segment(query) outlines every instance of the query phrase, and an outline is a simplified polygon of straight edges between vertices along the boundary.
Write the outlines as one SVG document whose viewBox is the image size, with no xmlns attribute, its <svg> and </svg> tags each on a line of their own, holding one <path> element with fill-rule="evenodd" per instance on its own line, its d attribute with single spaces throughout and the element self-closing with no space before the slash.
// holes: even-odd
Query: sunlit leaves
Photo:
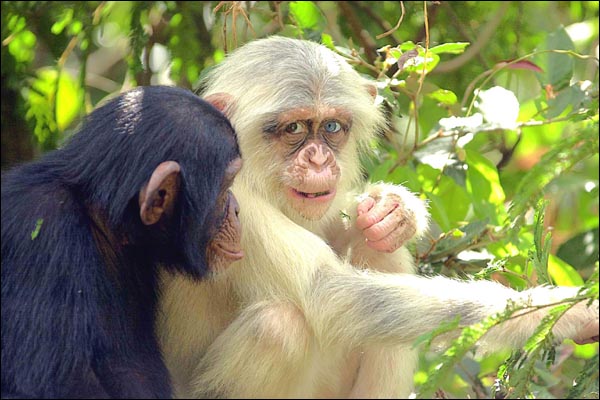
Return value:
<svg viewBox="0 0 600 400">
<path fill-rule="evenodd" d="M 425 75 L 429 73 L 436 67 L 440 60 L 439 54 L 458 54 L 462 53 L 469 43 L 460 42 L 456 43 L 446 43 L 427 49 L 422 46 L 411 41 L 406 41 L 396 47 L 386 46 L 377 50 L 384 55 L 384 62 L 387 68 L 393 64 L 397 64 L 398 72 L 413 73 Z"/>
<path fill-rule="evenodd" d="M 335 50 L 335 45 L 333 39 L 330 34 L 323 33 L 321 36 L 321 43 L 331 50 Z"/>
<path fill-rule="evenodd" d="M 455 43 L 444 43 L 434 47 L 430 48 L 430 51 L 435 54 L 459 54 L 463 53 L 466 48 L 471 43 L 463 42 L 457 42 Z"/>
<path fill-rule="evenodd" d="M 66 73 L 60 73 L 60 79 L 57 69 L 44 69 L 39 71 L 38 75 L 32 83 L 30 89 L 24 90 L 23 94 L 29 107 L 25 117 L 34 122 L 34 134 L 42 146 L 54 147 L 59 139 L 59 134 L 69 127 L 80 111 L 82 92 L 76 80 Z"/>
<path fill-rule="evenodd" d="M 73 15 L 74 9 L 65 7 L 64 12 L 63 10 L 62 18 L 57 21 L 53 24 L 51 28 L 51 32 L 56 35 L 62 33 L 66 26 L 68 26 L 71 22 L 73 18 Z"/>
<path fill-rule="evenodd" d="M 78 36 L 82 31 L 84 27 L 82 20 L 80 20 L 81 14 L 77 15 L 75 8 L 65 7 L 62 11 L 60 17 L 54 23 L 49 30 L 55 35 L 60 35 L 64 33 L 70 36 Z M 81 37 L 81 46 L 87 46 L 87 41 L 85 37 Z"/>
<path fill-rule="evenodd" d="M 320 38 L 323 31 L 326 25 L 326 20 L 320 9 L 311 1 L 294 1 L 289 3 L 290 16 L 296 22 L 296 27 L 302 31 L 307 38 L 313 37 L 316 39 Z"/>
<path fill-rule="evenodd" d="M 437 101 L 440 103 L 447 105 L 452 105 L 456 103 L 457 101 L 457 96 L 451 91 L 444 89 L 438 89 L 426 95 Z"/>
<path fill-rule="evenodd" d="M 415 49 L 417 50 L 417 54 L 413 57 L 408 58 L 403 64 L 403 72 L 413 73 L 426 75 L 430 72 L 436 67 L 440 60 L 439 55 L 426 50 L 419 46 Z"/>
<path fill-rule="evenodd" d="M 448 230 L 464 219 L 469 209 L 468 197 L 462 188 L 458 186 L 455 182 L 450 179 L 444 179 L 435 191 L 427 193 L 427 199 L 429 200 L 430 210 L 432 216 L 444 231 Z M 447 207 L 448 202 L 456 205 L 451 208 Z"/>
<path fill-rule="evenodd" d="M 564 261 L 550 253 L 548 263 L 548 275 L 552 278 L 552 282 L 556 285 L 563 286 L 579 286 L 583 284 L 583 280 L 577 270 Z"/>
<path fill-rule="evenodd" d="M 10 15 L 7 27 L 11 33 L 9 37 L 3 40 L 3 45 L 8 44 L 9 53 L 14 57 L 17 63 L 28 63 L 32 61 L 35 55 L 35 48 L 37 40 L 35 34 L 26 28 L 26 19 L 17 15 Z"/>
<path fill-rule="evenodd" d="M 23 63 L 32 61 L 34 57 L 34 50 L 36 43 L 36 37 L 31 31 L 27 30 L 23 30 L 14 36 L 8 46 L 10 54 L 14 56 L 17 62 Z"/>
</svg>

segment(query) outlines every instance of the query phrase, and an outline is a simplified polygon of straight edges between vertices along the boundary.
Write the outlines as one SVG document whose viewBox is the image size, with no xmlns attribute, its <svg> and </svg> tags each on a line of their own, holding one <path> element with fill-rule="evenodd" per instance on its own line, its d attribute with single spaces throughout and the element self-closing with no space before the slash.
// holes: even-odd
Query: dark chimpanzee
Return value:
<svg viewBox="0 0 600 400">
<path fill-rule="evenodd" d="M 2 268 L 1 273 L 1 397 L 57 398 L 64 397 L 166 398 L 171 396 L 171 385 L 154 333 L 159 266 L 199 279 L 216 268 L 221 268 L 242 257 L 237 202 L 228 189 L 241 166 L 240 154 L 233 128 L 216 108 L 186 90 L 159 86 L 134 89 L 119 96 L 90 114 L 80 129 L 63 148 L 47 154 L 41 160 L 21 166 L 2 176 L 1 209 Z"/>
</svg>

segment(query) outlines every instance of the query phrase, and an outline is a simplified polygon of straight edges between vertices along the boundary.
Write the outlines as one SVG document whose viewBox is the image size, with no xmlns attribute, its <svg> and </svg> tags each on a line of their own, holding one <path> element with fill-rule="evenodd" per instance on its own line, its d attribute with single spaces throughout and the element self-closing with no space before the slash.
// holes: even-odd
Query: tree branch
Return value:
<svg viewBox="0 0 600 400">
<path fill-rule="evenodd" d="M 451 60 L 439 64 L 431 73 L 446 73 L 459 68 L 465 64 L 478 54 L 487 44 L 496 31 L 506 12 L 511 4 L 511 2 L 502 2 L 498 9 L 494 12 L 492 17 L 480 31 L 477 36 L 477 41 L 467 48 L 465 52 L 459 56 Z"/>
</svg>

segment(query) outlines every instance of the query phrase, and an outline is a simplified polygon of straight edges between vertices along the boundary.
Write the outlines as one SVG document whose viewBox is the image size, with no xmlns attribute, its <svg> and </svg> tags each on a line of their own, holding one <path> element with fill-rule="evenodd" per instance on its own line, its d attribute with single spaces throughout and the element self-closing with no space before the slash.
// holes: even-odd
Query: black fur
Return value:
<svg viewBox="0 0 600 400">
<path fill-rule="evenodd" d="M 219 222 L 215 206 L 227 164 L 240 155 L 232 126 L 219 111 L 190 92 L 180 89 L 156 86 L 137 89 L 119 96 L 89 115 L 79 131 L 63 148 L 47 154 L 41 160 L 20 166 L 2 176 L 1 209 L 2 268 L 1 273 L 1 386 L 2 397 L 56 398 L 67 397 L 165 398 L 172 396 L 168 374 L 160 354 L 154 332 L 158 263 L 199 279 L 208 271 L 205 259 L 206 247 Z M 177 161 L 181 167 L 181 186 L 174 217 L 167 228 L 146 227 L 139 219 L 138 192 L 160 163 L 168 160 Z"/>
</svg>

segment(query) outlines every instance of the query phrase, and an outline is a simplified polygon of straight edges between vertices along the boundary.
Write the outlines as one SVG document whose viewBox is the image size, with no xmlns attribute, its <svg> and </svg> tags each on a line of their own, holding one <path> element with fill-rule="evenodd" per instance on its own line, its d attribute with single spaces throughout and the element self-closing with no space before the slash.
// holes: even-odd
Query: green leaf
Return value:
<svg viewBox="0 0 600 400">
<path fill-rule="evenodd" d="M 465 189 L 457 184 L 455 180 L 448 176 L 444 175 L 440 180 L 435 192 L 435 193 L 440 199 L 445 210 L 449 225 L 443 228 L 446 230 L 456 226 L 462 221 L 465 221 L 467 214 L 470 209 L 470 204 L 469 197 Z"/>
<path fill-rule="evenodd" d="M 422 187 L 420 183 L 418 174 L 416 170 L 410 166 L 406 165 L 401 167 L 396 167 L 388 176 L 387 180 L 393 183 L 402 185 L 406 187 L 416 193 L 418 193 L 421 191 Z"/>
<path fill-rule="evenodd" d="M 576 344 L 574 345 L 573 354 L 575 357 L 588 360 L 588 359 L 596 357 L 598 354 L 597 349 L 597 345 L 594 343 L 590 343 L 588 344 L 578 345 Z"/>
<path fill-rule="evenodd" d="M 470 200 L 463 186 L 456 183 L 455 177 L 444 174 L 427 164 L 418 164 L 415 172 L 407 172 L 402 169 L 403 173 L 397 175 L 395 170 L 393 174 L 395 183 L 406 183 L 407 187 L 416 192 L 423 192 L 427 197 L 430 202 L 430 210 L 432 217 L 440 226 L 445 232 L 456 226 L 459 222 L 463 221 L 470 208 Z"/>
<path fill-rule="evenodd" d="M 364 163 L 367 164 L 367 170 L 369 174 L 370 180 L 372 182 L 384 181 L 388 181 L 389 179 L 388 175 L 390 171 L 394 164 L 394 160 L 388 159 L 383 162 L 377 164 L 374 162 Z"/>
<path fill-rule="evenodd" d="M 457 101 L 457 96 L 452 91 L 443 89 L 439 89 L 435 91 L 425 95 L 445 105 L 454 105 Z"/>
<path fill-rule="evenodd" d="M 404 42 L 400 45 L 397 48 L 402 52 L 410 51 L 411 50 L 417 47 L 418 46 L 411 41 L 407 41 L 405 42 Z"/>
<path fill-rule="evenodd" d="M 393 48 L 389 50 L 389 52 L 388 56 L 391 57 L 396 60 L 395 62 L 402 56 L 402 52 L 397 48 Z"/>
<path fill-rule="evenodd" d="M 51 32 L 56 35 L 57 35 L 61 34 L 67 25 L 72 21 L 73 13 L 74 12 L 73 8 L 65 8 L 60 19 L 53 24 L 51 28 Z"/>
<path fill-rule="evenodd" d="M 180 13 L 175 13 L 171 18 L 169 22 L 169 26 L 172 27 L 176 27 L 180 25 L 180 24 L 183 19 L 183 15 Z"/>
<path fill-rule="evenodd" d="M 581 233 L 570 239 L 559 247 L 557 252 L 557 256 L 577 269 L 582 269 L 592 267 L 599 258 L 599 248 L 600 236 L 599 227 Z"/>
<path fill-rule="evenodd" d="M 34 229 L 31 234 L 31 240 L 32 240 L 36 239 L 39 234 L 44 220 L 43 219 L 39 219 L 36 221 L 36 225 Z"/>
<path fill-rule="evenodd" d="M 8 18 L 8 22 L 7 26 L 13 35 L 14 34 L 25 28 L 26 24 L 26 21 L 24 17 L 17 15 L 12 15 Z"/>
<path fill-rule="evenodd" d="M 305 29 L 322 31 L 326 24 L 326 21 L 319 8 L 311 1 L 294 1 L 289 4 L 290 9 L 290 13 L 299 28 L 304 30 Z"/>
<path fill-rule="evenodd" d="M 559 258 L 551 254 L 550 253 L 548 260 L 548 275 L 552 278 L 552 282 L 556 285 L 563 286 L 579 286 L 584 284 L 583 280 L 577 270 Z"/>
<path fill-rule="evenodd" d="M 35 34 L 28 30 L 22 30 L 14 36 L 12 41 L 8 44 L 8 48 L 9 52 L 15 59 L 19 63 L 28 63 L 34 60 L 35 54 L 35 47 L 37 40 Z"/>
<path fill-rule="evenodd" d="M 69 35 L 75 36 L 77 35 L 82 31 L 83 27 L 83 23 L 80 21 L 73 21 L 69 26 L 68 31 Z"/>
<path fill-rule="evenodd" d="M 548 100 L 548 109 L 545 114 L 546 118 L 554 118 L 562 114 L 566 111 L 569 112 L 577 111 L 580 107 L 586 98 L 586 93 L 581 89 L 580 84 L 576 83 L 562 90 L 561 90 L 555 98 Z"/>
<path fill-rule="evenodd" d="M 570 308 L 571 304 L 561 304 L 552 308 L 536 328 L 532 336 L 529 337 L 523 348 L 527 352 L 531 352 L 541 345 L 542 343 L 551 333 L 552 328 L 558 319 Z"/>
<path fill-rule="evenodd" d="M 61 73 L 59 81 L 56 102 L 56 121 L 59 131 L 63 131 L 70 126 L 79 113 L 82 105 L 83 93 L 78 81 L 73 79 L 68 73 Z"/>
<path fill-rule="evenodd" d="M 551 53 L 544 53 L 539 56 L 542 61 L 542 68 L 544 72 L 542 75 L 542 85 L 550 84 L 557 90 L 567 85 L 572 77 L 574 63 L 572 58 L 569 54 Z M 541 50 L 576 50 L 570 37 L 564 28 L 560 29 L 548 35 L 547 39 Z M 540 65 L 540 63 L 535 64 Z"/>
<path fill-rule="evenodd" d="M 466 47 L 471 44 L 467 42 L 457 42 L 455 43 L 446 43 L 433 47 L 429 49 L 432 53 L 437 54 L 447 53 L 448 54 L 459 54 L 463 53 Z"/>
<path fill-rule="evenodd" d="M 477 273 L 473 274 L 473 278 L 477 280 L 489 280 L 493 273 L 500 272 L 504 271 L 504 267 L 506 263 L 506 260 L 491 260 L 486 266 L 486 267 L 482 269 Z"/>
<path fill-rule="evenodd" d="M 330 49 L 335 51 L 335 45 L 332 36 L 328 34 L 324 33 L 322 33 L 321 38 L 321 43 Z"/>
<path fill-rule="evenodd" d="M 433 70 L 438 64 L 440 59 L 439 55 L 435 54 L 430 51 L 426 52 L 424 48 L 418 46 L 417 48 L 418 52 L 417 56 L 409 58 L 403 65 L 403 72 L 407 72 L 415 74 L 427 74 Z"/>
<path fill-rule="evenodd" d="M 280 35 L 290 37 L 302 37 L 303 35 L 303 30 L 299 27 L 295 25 L 290 24 L 286 24 L 283 29 L 279 32 Z"/>
<path fill-rule="evenodd" d="M 444 231 L 450 230 L 452 226 L 450 220 L 447 214 L 447 209 L 444 200 L 439 196 L 430 192 L 426 194 L 429 201 L 429 209 L 431 216 Z"/>
<path fill-rule="evenodd" d="M 534 247 L 535 251 L 533 257 L 533 263 L 537 273 L 539 283 L 549 283 L 548 274 L 548 258 L 550 253 L 551 239 L 551 235 L 549 231 L 545 238 L 544 242 L 542 242 L 542 238 L 544 229 L 544 221 L 545 209 L 548 202 L 541 200 L 536 208 L 534 219 L 535 220 L 534 227 Z"/>
<path fill-rule="evenodd" d="M 39 70 L 36 78 L 31 84 L 30 89 L 24 89 L 24 95 L 28 108 L 26 114 L 26 119 L 35 122 L 34 133 L 39 143 L 50 148 L 54 147 L 56 141 L 57 127 L 53 107 L 53 92 L 57 74 L 56 70 L 50 69 Z"/>
<path fill-rule="evenodd" d="M 504 204 L 505 196 L 504 191 L 500 182 L 497 169 L 490 160 L 479 154 L 471 150 L 466 150 L 466 160 L 468 167 L 466 188 L 471 198 L 476 215 L 481 218 L 490 218 L 491 223 L 498 224 L 502 221 L 505 215 Z"/>
</svg>

